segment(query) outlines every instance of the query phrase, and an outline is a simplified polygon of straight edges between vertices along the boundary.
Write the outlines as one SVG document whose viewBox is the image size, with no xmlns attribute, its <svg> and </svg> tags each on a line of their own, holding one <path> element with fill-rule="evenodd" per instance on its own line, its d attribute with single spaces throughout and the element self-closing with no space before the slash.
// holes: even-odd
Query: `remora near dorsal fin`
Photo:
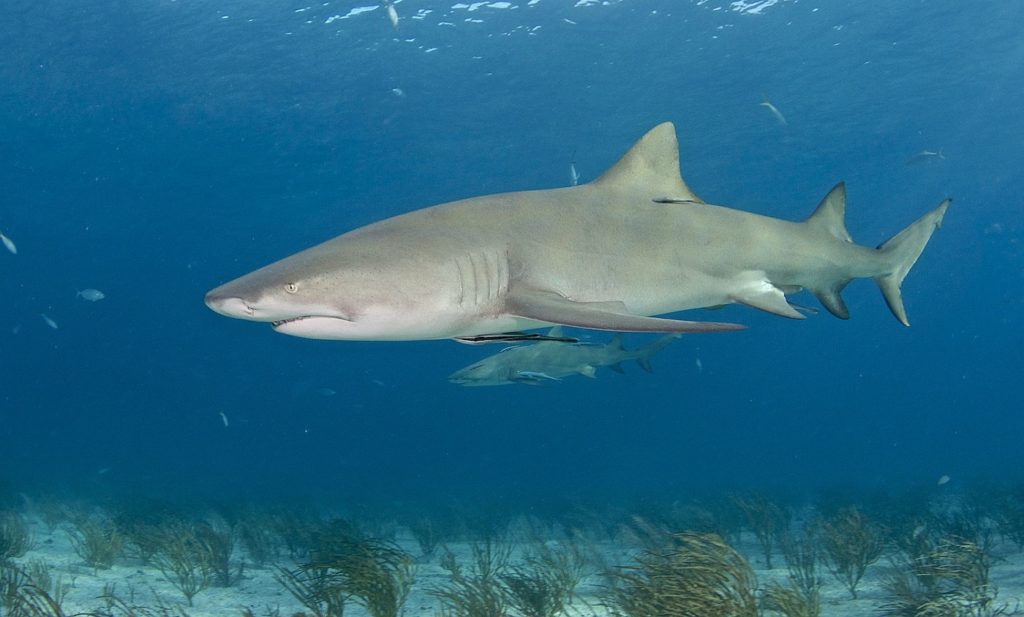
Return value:
<svg viewBox="0 0 1024 617">
<path fill-rule="evenodd" d="M 704 202 L 687 187 L 680 174 L 678 145 L 674 125 L 670 122 L 665 122 L 653 128 L 636 142 L 613 166 L 592 183 L 595 187 L 612 189 L 621 188 L 634 188 L 652 196 L 664 195 L 683 201 Z"/>
<path fill-rule="evenodd" d="M 815 227 L 826 231 L 838 239 L 849 242 L 853 241 L 845 226 L 845 182 L 840 182 L 830 190 L 809 218 L 805 221 L 808 226 Z"/>
</svg>

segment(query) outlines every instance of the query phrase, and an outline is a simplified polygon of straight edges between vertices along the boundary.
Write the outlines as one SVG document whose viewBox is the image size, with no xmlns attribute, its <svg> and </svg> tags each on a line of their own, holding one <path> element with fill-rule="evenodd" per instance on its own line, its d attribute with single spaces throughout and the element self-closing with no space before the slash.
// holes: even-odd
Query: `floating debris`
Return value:
<svg viewBox="0 0 1024 617">
<path fill-rule="evenodd" d="M 95 302 L 102 300 L 106 297 L 102 291 L 92 288 L 88 288 L 86 289 L 77 291 L 75 296 L 90 302 Z"/>
<path fill-rule="evenodd" d="M 45 313 L 40 313 L 40 316 L 47 325 L 51 328 L 56 330 L 59 327 L 57 323 Z"/>
<path fill-rule="evenodd" d="M 331 388 L 323 387 L 325 388 L 319 388 L 317 391 L 318 394 L 325 397 L 330 397 L 336 395 L 337 392 Z"/>
<path fill-rule="evenodd" d="M 8 237 L 1 232 L 0 233 L 0 240 L 9 252 L 14 255 L 17 255 L 17 248 L 14 242 Z"/>
<path fill-rule="evenodd" d="M 937 485 L 940 486 L 947 484 L 950 480 L 950 476 L 946 475 L 942 475 L 937 481 Z"/>
</svg>

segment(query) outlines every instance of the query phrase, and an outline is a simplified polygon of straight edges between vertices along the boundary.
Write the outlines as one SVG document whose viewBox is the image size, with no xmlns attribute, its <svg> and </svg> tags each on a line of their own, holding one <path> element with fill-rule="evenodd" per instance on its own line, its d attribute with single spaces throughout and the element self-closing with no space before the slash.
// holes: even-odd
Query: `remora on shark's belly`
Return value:
<svg viewBox="0 0 1024 617">
<path fill-rule="evenodd" d="M 665 122 L 648 132 L 611 168 L 594 182 L 574 187 L 483 196 L 425 208 L 365 226 L 271 264 L 208 292 L 205 303 L 214 311 L 230 317 L 271 323 L 277 332 L 311 338 L 348 340 L 515 339 L 522 330 L 557 324 L 601 330 L 657 332 L 705 332 L 741 329 L 737 324 L 683 321 L 652 316 L 737 302 L 791 318 L 803 318 L 785 299 L 785 294 L 808 288 L 834 316 L 849 317 L 840 293 L 853 278 L 874 278 L 896 319 L 908 325 L 899 288 L 949 206 L 949 199 L 876 249 L 854 245 L 844 225 L 845 191 L 842 182 L 834 187 L 805 222 L 790 222 L 703 203 L 686 185 L 679 174 L 678 146 L 673 125 Z"/>
</svg>

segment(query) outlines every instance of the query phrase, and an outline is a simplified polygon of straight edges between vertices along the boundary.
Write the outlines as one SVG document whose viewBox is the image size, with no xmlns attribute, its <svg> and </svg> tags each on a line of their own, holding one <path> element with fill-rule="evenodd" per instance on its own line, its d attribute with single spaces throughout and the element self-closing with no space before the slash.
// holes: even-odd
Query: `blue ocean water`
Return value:
<svg viewBox="0 0 1024 617">
<path fill-rule="evenodd" d="M 17 256 L 0 250 L 0 481 L 5 491 L 235 498 L 262 501 L 314 498 L 359 503 L 515 502 L 529 509 L 567 500 L 618 501 L 753 489 L 793 493 L 859 487 L 896 492 L 935 485 L 936 480 L 1020 482 L 1024 425 L 1018 393 L 1023 357 L 1024 219 L 1019 187 L 1024 151 L 1022 3 L 901 0 L 889 3 L 655 0 L 454 4 L 409 0 L 394 4 L 401 21 L 393 30 L 382 7 L 348 16 L 362 2 L 273 3 L 183 0 L 9 1 L 0 10 L 0 230 L 18 244 Z M 845 293 L 853 318 L 842 322 L 824 312 L 796 322 L 741 307 L 687 314 L 687 318 L 737 321 L 751 326 L 745 332 L 686 336 L 654 358 L 650 376 L 635 367 L 540 387 L 460 388 L 446 375 L 496 350 L 443 341 L 395 343 L 313 341 L 277 335 L 264 325 L 225 319 L 203 306 L 203 293 L 227 280 L 365 223 L 445 201 L 495 192 L 566 186 L 572 162 L 586 181 L 595 178 L 649 128 L 668 119 L 679 129 L 683 178 L 707 201 L 787 219 L 802 220 L 837 181 L 848 183 L 848 227 L 859 244 L 877 245 L 949 196 L 954 206 L 903 287 L 912 328 L 899 326 L 870 282 L 856 281 Z M 75 296 L 83 288 L 100 288 L 107 297 L 93 304 Z M 786 117 L 783 127 L 761 103 L 766 96 Z M 576 331 L 599 343 L 606 335 Z M 631 347 L 652 337 L 630 336 Z"/>
</svg>

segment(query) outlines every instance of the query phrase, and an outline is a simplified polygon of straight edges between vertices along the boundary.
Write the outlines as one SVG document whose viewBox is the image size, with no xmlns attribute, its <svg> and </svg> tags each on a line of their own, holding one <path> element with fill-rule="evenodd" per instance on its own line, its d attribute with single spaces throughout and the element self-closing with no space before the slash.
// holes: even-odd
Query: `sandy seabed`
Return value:
<svg viewBox="0 0 1024 617">
<path fill-rule="evenodd" d="M 133 605 L 149 608 L 154 614 L 181 617 L 223 617 L 243 615 L 247 608 L 255 617 L 292 616 L 303 612 L 303 606 L 275 579 L 275 565 L 257 566 L 249 563 L 241 547 L 235 547 L 235 559 L 246 563 L 239 581 L 231 587 L 210 587 L 199 592 L 190 607 L 182 594 L 159 570 L 136 559 L 121 557 L 109 569 L 94 569 L 86 565 L 76 552 L 67 529 L 62 526 L 50 529 L 37 517 L 26 517 L 32 536 L 32 549 L 14 562 L 23 567 L 33 562 L 44 562 L 52 578 L 69 586 L 63 605 L 66 616 L 83 613 L 121 616 L 123 612 L 108 609 L 102 596 L 112 588 L 117 596 Z M 854 617 L 884 614 L 880 607 L 889 599 L 883 584 L 887 572 L 891 570 L 890 550 L 879 561 L 869 567 L 854 599 L 843 584 L 826 571 L 822 572 L 822 617 Z M 414 580 L 402 614 L 410 616 L 434 616 L 442 614 L 442 605 L 430 591 L 449 581 L 449 574 L 441 565 L 441 556 L 447 549 L 462 563 L 470 562 L 471 546 L 469 542 L 453 542 L 416 564 Z M 991 553 L 990 580 L 997 592 L 994 607 L 1005 612 L 992 614 L 1024 614 L 1024 554 L 1012 543 L 997 539 Z M 606 581 L 594 568 L 588 568 L 588 574 L 577 589 L 577 597 L 565 615 L 596 617 L 612 614 L 602 603 Z M 742 532 L 736 547 L 754 569 L 759 589 L 773 581 L 785 582 L 788 573 L 782 555 L 773 558 L 774 569 L 766 569 L 760 547 L 752 533 Z M 639 549 L 605 541 L 594 543 L 588 548 L 611 566 L 631 564 Z M 420 554 L 419 545 L 408 530 L 398 526 L 393 541 L 412 556 Z M 352 600 L 345 606 L 345 616 L 360 617 L 369 613 Z M 296 562 L 282 558 L 276 565 L 293 568 Z M 765 616 L 778 615 L 771 611 L 763 611 Z"/>
</svg>

